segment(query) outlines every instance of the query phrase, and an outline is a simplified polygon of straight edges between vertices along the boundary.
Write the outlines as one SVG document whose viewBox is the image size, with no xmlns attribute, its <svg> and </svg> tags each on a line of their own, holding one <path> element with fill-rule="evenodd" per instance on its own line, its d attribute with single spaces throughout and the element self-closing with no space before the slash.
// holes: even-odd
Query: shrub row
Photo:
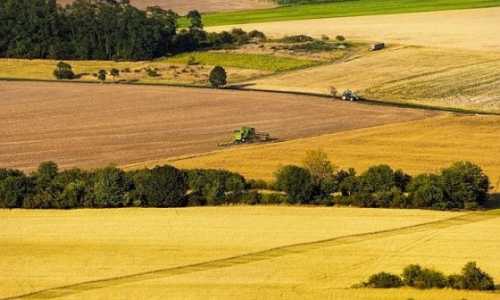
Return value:
<svg viewBox="0 0 500 300">
<path fill-rule="evenodd" d="M 188 205 L 216 205 L 243 198 L 243 194 L 247 191 L 247 184 L 241 175 L 225 171 L 213 170 L 202 170 L 182 171 L 170 166 L 165 166 L 127 172 L 115 167 L 108 167 L 90 171 L 75 169 L 60 171 L 54 162 L 43 162 L 36 171 L 29 175 L 18 170 L 0 169 L 0 208 L 51 208 L 55 209 L 84 208 L 104 208 L 133 206 L 154 207 L 180 207 Z"/>
<path fill-rule="evenodd" d="M 428 268 L 424 268 L 419 265 L 410 265 L 405 268 L 401 276 L 385 272 L 375 274 L 369 277 L 368 281 L 354 286 L 355 287 L 386 288 L 396 288 L 404 286 L 412 287 L 420 289 L 443 288 L 447 288 L 471 290 L 495 290 L 495 284 L 492 277 L 477 267 L 476 262 L 468 262 L 463 268 L 461 274 L 455 274 L 446 276 L 441 272 Z"/>
<path fill-rule="evenodd" d="M 134 206 L 155 207 L 179 207 L 189 205 L 216 205 L 237 203 L 252 204 L 283 204 L 350 205 L 364 207 L 429 208 L 435 209 L 475 208 L 485 204 L 488 197 L 489 180 L 478 166 L 467 162 L 458 162 L 434 175 L 423 174 L 413 178 L 399 170 L 395 171 L 385 165 L 375 166 L 358 176 L 354 170 L 337 170 L 326 158 L 324 152 L 309 152 L 304 163 L 305 167 L 291 165 L 280 168 L 276 173 L 276 179 L 271 185 L 261 180 L 247 180 L 239 174 L 223 170 L 179 170 L 171 166 L 165 166 L 127 172 L 115 167 L 107 167 L 89 171 L 78 169 L 59 171 L 57 164 L 50 162 L 43 162 L 36 171 L 28 175 L 18 170 L 0 169 L 0 208 L 37 208 L 120 207 Z"/>
<path fill-rule="evenodd" d="M 358 176 L 354 169 L 344 170 L 339 170 L 328 161 L 326 154 L 319 151 L 312 151 L 307 154 L 303 166 L 288 165 L 281 168 L 275 175 L 276 179 L 275 188 L 287 193 L 289 203 L 307 203 L 351 205 L 361 207 L 428 208 L 445 210 L 452 209 L 473 209 L 483 206 L 489 198 L 490 181 L 481 168 L 470 162 L 458 162 L 436 174 L 423 174 L 413 177 L 400 170 L 394 170 L 387 165 L 380 165 L 371 167 Z"/>
</svg>

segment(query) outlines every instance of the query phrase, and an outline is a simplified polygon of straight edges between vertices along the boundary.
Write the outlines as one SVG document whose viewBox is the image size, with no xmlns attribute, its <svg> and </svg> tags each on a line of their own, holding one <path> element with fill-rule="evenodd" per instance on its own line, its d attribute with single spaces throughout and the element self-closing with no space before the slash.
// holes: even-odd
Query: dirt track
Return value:
<svg viewBox="0 0 500 300">
<path fill-rule="evenodd" d="M 350 39 L 378 40 L 387 42 L 438 47 L 459 48 L 481 50 L 500 51 L 500 36 L 498 32 L 500 16 L 500 8 L 478 9 L 406 14 L 371 16 L 353 17 L 277 22 L 236 26 L 248 30 L 260 30 L 271 36 L 280 36 L 298 34 L 306 34 L 319 37 L 323 34 L 334 36 L 340 34 Z M 235 26 L 210 27 L 214 31 L 226 30 Z"/>
<path fill-rule="evenodd" d="M 248 9 L 268 8 L 274 6 L 270 1 L 262 0 L 240 0 L 236 1 L 220 0 L 131 0 L 130 3 L 139 8 L 144 8 L 152 6 L 159 6 L 165 9 L 171 9 L 180 14 L 184 14 L 193 9 L 196 9 L 202 12 L 229 11 Z M 62 4 L 67 4 L 72 2 L 74 0 L 59 0 L 58 2 Z"/>
<path fill-rule="evenodd" d="M 395 122 L 424 118 L 435 113 L 404 109 L 335 102 L 313 97 L 251 92 L 226 91 L 145 86 L 129 86 L 86 84 L 19 82 L 0 82 L 0 167 L 12 167 L 30 170 L 43 161 L 54 160 L 62 166 L 96 167 L 111 163 L 122 165 L 195 153 L 200 153 L 218 149 L 216 144 L 230 138 L 232 130 L 243 125 L 253 126 L 283 140 L 317 135 Z"/>
</svg>

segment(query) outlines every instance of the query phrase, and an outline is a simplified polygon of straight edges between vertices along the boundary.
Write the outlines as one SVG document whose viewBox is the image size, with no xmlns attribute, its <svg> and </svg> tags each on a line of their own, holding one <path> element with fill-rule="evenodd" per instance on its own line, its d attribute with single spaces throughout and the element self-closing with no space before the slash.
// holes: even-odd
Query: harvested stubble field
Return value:
<svg viewBox="0 0 500 300">
<path fill-rule="evenodd" d="M 341 34 L 351 39 L 370 40 L 375 40 L 393 43 L 451 48 L 458 48 L 475 50 L 500 51 L 500 38 L 497 32 L 500 15 L 500 8 L 486 8 L 478 9 L 404 14 L 321 19 L 276 22 L 241 25 L 233 25 L 213 27 L 208 29 L 214 31 L 227 30 L 237 26 L 247 30 L 257 29 L 272 37 L 281 37 L 285 35 L 306 34 L 318 37 L 325 35 L 335 36 Z M 391 2 L 404 10 L 400 0 Z M 343 3 L 361 3 L 358 1 L 347 1 Z M 360 1 L 376 4 L 378 1 Z"/>
<path fill-rule="evenodd" d="M 239 172 L 251 178 L 271 180 L 276 169 L 285 164 L 301 164 L 307 150 L 321 149 L 328 153 L 334 164 L 344 168 L 353 167 L 361 172 L 370 166 L 385 163 L 413 174 L 438 171 L 456 161 L 467 160 L 477 163 L 486 171 L 497 191 L 500 190 L 500 162 L 498 158 L 498 149 L 500 149 L 500 116 L 463 116 L 445 115 L 418 121 L 388 125 L 284 142 L 279 144 L 255 146 L 221 151 L 188 159 L 168 162 L 184 168 L 223 168 Z"/>
<path fill-rule="evenodd" d="M 172 209 L 133 209 L 56 211 L 0 210 L 2 257 L 0 261 L 0 298 L 23 295 L 15 299 L 166 299 L 254 299 L 258 298 L 399 299 L 495 299 L 499 293 L 403 289 L 388 290 L 348 289 L 351 285 L 366 279 L 370 274 L 380 271 L 399 272 L 406 264 L 419 263 L 450 273 L 457 272 L 466 261 L 475 260 L 498 281 L 500 280 L 500 261 L 497 254 L 500 228 L 499 215 L 491 214 L 404 210 L 341 208 L 270 207 L 247 207 L 243 206 Z"/>
<path fill-rule="evenodd" d="M 43 161 L 52 160 L 64 167 L 78 166 L 83 167 L 96 167 L 112 163 L 122 165 L 175 156 L 206 152 L 217 149 L 217 144 L 231 139 L 233 130 L 244 125 L 253 126 L 262 131 L 270 132 L 274 137 L 284 140 L 424 118 L 435 114 L 424 111 L 343 103 L 334 103 L 313 97 L 255 92 L 245 92 L 217 90 L 107 84 L 50 83 L 30 82 L 0 82 L 0 167 L 12 167 L 30 170 Z"/>
<path fill-rule="evenodd" d="M 272 1 L 264 0 L 240 0 L 236 1 L 222 0 L 130 0 L 131 4 L 142 9 L 153 6 L 159 6 L 165 9 L 171 9 L 177 13 L 184 14 L 191 10 L 196 9 L 202 12 L 232 11 L 248 9 L 267 8 L 275 6 Z M 75 0 L 58 0 L 59 3 L 63 5 L 71 3 Z"/>
<path fill-rule="evenodd" d="M 368 99 L 380 99 L 386 101 L 391 101 L 417 103 L 435 106 L 451 107 L 489 111 L 500 111 L 500 53 L 468 50 L 456 50 L 410 46 L 400 46 L 394 45 L 383 51 L 360 55 L 351 59 L 294 72 L 289 72 L 248 82 L 252 88 L 276 90 L 287 90 L 328 94 L 331 86 L 335 86 L 338 90 L 353 89 Z"/>
</svg>

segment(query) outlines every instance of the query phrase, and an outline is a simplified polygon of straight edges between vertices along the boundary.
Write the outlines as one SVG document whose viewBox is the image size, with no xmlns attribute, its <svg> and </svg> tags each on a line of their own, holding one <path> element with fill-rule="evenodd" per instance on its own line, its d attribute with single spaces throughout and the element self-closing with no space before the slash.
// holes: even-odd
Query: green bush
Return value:
<svg viewBox="0 0 500 300">
<path fill-rule="evenodd" d="M 333 44 L 325 41 L 321 41 L 315 40 L 313 41 L 312 41 L 300 44 L 292 45 L 288 47 L 289 50 L 298 51 L 315 52 L 328 51 L 335 50 L 337 46 Z"/>
<path fill-rule="evenodd" d="M 399 287 L 404 285 L 421 289 L 441 288 L 447 288 L 473 290 L 495 290 L 495 284 L 491 276 L 479 269 L 475 262 L 468 262 L 462 270 L 462 274 L 458 275 L 454 274 L 447 277 L 442 273 L 428 268 L 423 268 L 419 265 L 409 265 L 405 267 L 402 274 L 402 279 L 398 276 L 384 272 L 372 275 L 367 282 L 357 285 L 362 287 L 383 288 Z"/>
<path fill-rule="evenodd" d="M 258 189 L 256 190 L 263 189 L 268 189 L 270 188 L 269 184 L 265 181 L 263 180 L 259 180 L 251 179 L 247 181 L 247 189 Z"/>
<path fill-rule="evenodd" d="M 400 277 L 397 275 L 385 272 L 381 272 L 370 276 L 367 282 L 363 284 L 363 286 L 373 288 L 396 288 L 400 287 L 404 284 L 403 283 Z"/>
<path fill-rule="evenodd" d="M 191 192 L 191 199 L 203 199 L 207 205 L 219 205 L 228 202 L 234 202 L 234 199 L 237 199 L 246 188 L 247 184 L 245 181 L 244 177 L 239 174 L 223 170 L 209 170 L 195 169 L 186 171 L 188 179 L 188 185 Z"/>
<path fill-rule="evenodd" d="M 440 272 L 431 269 L 423 268 L 418 265 L 408 265 L 403 271 L 402 277 L 404 284 L 411 287 L 415 287 L 420 289 L 439 288 L 443 288 L 448 285 L 448 281 L 445 275 Z"/>
<path fill-rule="evenodd" d="M 282 194 L 278 193 L 264 193 L 262 194 L 261 195 L 261 204 L 271 205 L 275 205 L 284 204 L 288 202 L 288 200 L 287 195 Z"/>
<path fill-rule="evenodd" d="M 462 270 L 462 275 L 459 281 L 459 285 L 460 285 L 462 289 L 473 290 L 495 290 L 495 284 L 491 276 L 484 272 L 479 268 L 477 266 L 475 262 L 468 262 Z"/>
<path fill-rule="evenodd" d="M 74 79 L 75 77 L 75 75 L 72 69 L 71 65 L 70 65 L 62 61 L 57 64 L 56 68 L 53 73 L 55 78 L 59 80 L 68 79 Z"/>
<path fill-rule="evenodd" d="M 234 42 L 240 45 L 248 43 L 248 42 L 250 39 L 249 35 L 245 31 L 240 28 L 234 28 L 231 30 L 231 34 Z"/>
<path fill-rule="evenodd" d="M 314 38 L 311 37 L 306 35 L 294 35 L 290 36 L 286 36 L 281 39 L 280 42 L 287 43 L 302 43 L 314 41 Z"/>
<path fill-rule="evenodd" d="M 276 181 L 276 185 L 277 189 L 286 193 L 287 195 L 288 202 L 293 204 L 298 203 L 309 203 L 312 199 L 313 184 L 312 177 L 310 173 L 307 169 L 301 167 L 290 165 L 281 168 L 275 173 Z"/>
<path fill-rule="evenodd" d="M 256 205 L 261 203 L 262 199 L 261 194 L 255 191 L 248 191 L 250 192 L 242 193 L 237 202 L 239 203 L 251 205 Z"/>
<path fill-rule="evenodd" d="M 248 33 L 248 37 L 253 40 L 261 41 L 265 41 L 267 38 L 265 34 L 263 32 L 255 30 L 253 30 Z"/>
</svg>

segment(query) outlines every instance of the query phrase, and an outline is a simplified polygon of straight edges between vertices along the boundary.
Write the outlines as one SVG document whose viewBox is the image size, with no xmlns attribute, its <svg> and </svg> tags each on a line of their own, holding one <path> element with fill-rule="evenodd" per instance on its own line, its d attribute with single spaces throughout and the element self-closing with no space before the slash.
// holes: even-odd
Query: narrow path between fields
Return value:
<svg viewBox="0 0 500 300">
<path fill-rule="evenodd" d="M 356 243 L 370 240 L 389 237 L 399 235 L 432 230 L 438 230 L 482 221 L 498 217 L 498 215 L 491 215 L 480 213 L 467 213 L 459 216 L 437 221 L 404 227 L 374 232 L 350 235 L 317 241 L 282 246 L 256 252 L 220 259 L 182 266 L 150 271 L 141 273 L 78 283 L 59 287 L 51 288 L 13 297 L 0 298 L 0 300 L 27 299 L 51 299 L 114 286 L 167 277 L 224 268 L 272 259 L 289 255 L 302 253 L 323 248 Z"/>
</svg>

